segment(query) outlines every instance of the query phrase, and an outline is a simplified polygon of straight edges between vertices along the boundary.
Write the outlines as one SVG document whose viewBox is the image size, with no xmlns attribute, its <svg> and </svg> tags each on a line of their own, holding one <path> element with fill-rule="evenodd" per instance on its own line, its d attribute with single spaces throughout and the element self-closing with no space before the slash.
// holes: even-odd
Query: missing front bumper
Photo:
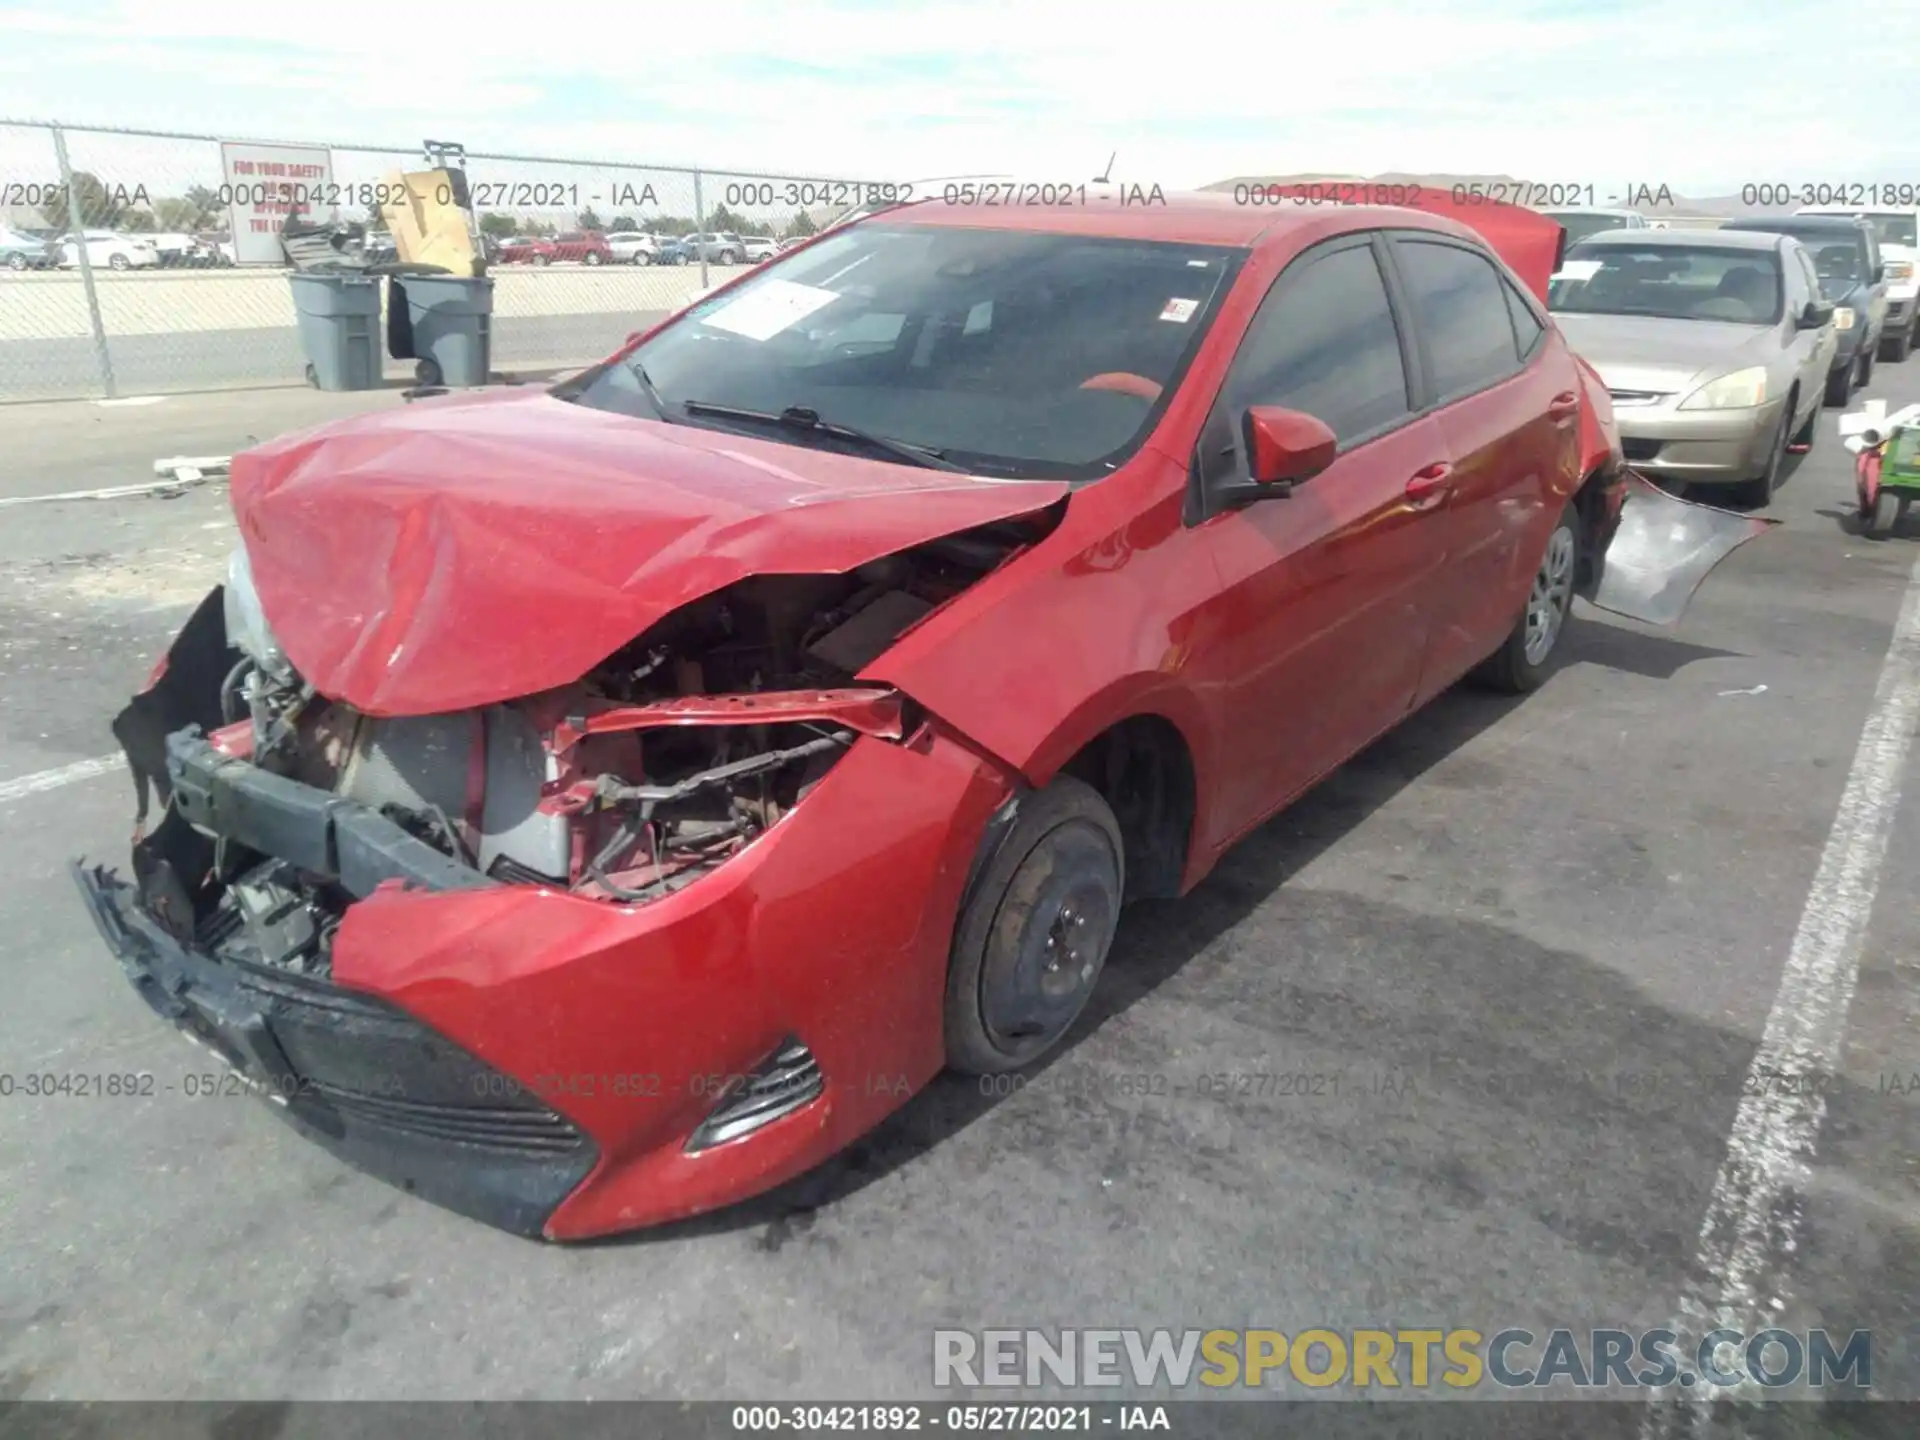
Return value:
<svg viewBox="0 0 1920 1440">
<path fill-rule="evenodd" d="M 597 1160 L 597 1148 L 573 1122 L 535 1100 L 522 1086 L 394 1006 L 321 980 L 226 960 L 174 938 L 143 910 L 132 887 L 107 868 L 74 863 L 72 872 L 94 922 L 137 990 L 153 1009 L 216 1054 L 302 1133 L 353 1165 L 456 1212 L 523 1236 L 540 1237 L 552 1212 L 588 1176 Z"/>
</svg>

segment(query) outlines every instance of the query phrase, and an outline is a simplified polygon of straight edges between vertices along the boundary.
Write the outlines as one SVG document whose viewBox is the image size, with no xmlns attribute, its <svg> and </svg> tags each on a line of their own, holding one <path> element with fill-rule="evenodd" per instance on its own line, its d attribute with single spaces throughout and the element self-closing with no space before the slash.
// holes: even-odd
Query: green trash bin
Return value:
<svg viewBox="0 0 1920 1440">
<path fill-rule="evenodd" d="M 411 334 L 410 354 L 417 359 L 416 381 L 423 386 L 473 387 L 486 385 L 490 372 L 490 320 L 493 307 L 494 279 L 485 277 L 429 276 L 393 276 L 390 303 L 405 303 Z"/>
<path fill-rule="evenodd" d="M 324 391 L 361 391 L 379 388 L 384 382 L 379 330 L 381 299 L 378 278 L 358 273 L 295 272 L 289 275 L 309 384 Z"/>
</svg>

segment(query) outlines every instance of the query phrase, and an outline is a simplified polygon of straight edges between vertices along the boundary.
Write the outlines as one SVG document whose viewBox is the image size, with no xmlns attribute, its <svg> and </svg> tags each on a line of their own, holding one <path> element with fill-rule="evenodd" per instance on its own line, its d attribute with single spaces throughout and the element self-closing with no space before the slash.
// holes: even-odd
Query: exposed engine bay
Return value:
<svg viewBox="0 0 1920 1440">
<path fill-rule="evenodd" d="M 861 734 L 896 741 L 913 730 L 912 705 L 892 690 L 856 684 L 854 677 L 909 629 L 1052 528 L 1046 515 L 965 531 L 836 575 L 752 576 L 674 611 L 572 685 L 510 702 L 444 714 L 377 718 L 317 694 L 287 660 L 258 606 L 244 549 L 236 554 L 218 612 L 224 619 L 217 718 L 201 741 L 175 731 L 166 743 L 175 786 L 141 758 L 141 696 L 116 726 L 137 769 L 157 778 L 170 810 L 150 841 L 142 878 L 149 909 L 182 937 L 256 964 L 322 977 L 330 973 L 332 934 L 358 894 L 340 862 L 332 874 L 228 818 L 241 806 L 215 804 L 182 774 L 177 752 L 198 745 L 204 766 L 307 797 L 344 829 L 346 814 L 377 814 L 460 869 L 461 883 L 545 886 L 608 902 L 643 903 L 668 895 L 722 865 L 795 808 Z"/>
</svg>

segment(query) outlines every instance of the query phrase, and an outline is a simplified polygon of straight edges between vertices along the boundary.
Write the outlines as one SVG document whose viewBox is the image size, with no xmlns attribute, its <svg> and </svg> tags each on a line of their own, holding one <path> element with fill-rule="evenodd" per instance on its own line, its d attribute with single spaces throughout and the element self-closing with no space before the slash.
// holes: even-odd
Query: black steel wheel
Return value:
<svg viewBox="0 0 1920 1440">
<path fill-rule="evenodd" d="M 1097 984 L 1116 930 L 1124 891 L 1124 850 L 1118 824 L 1104 799 L 1087 784 L 1061 776 L 1041 790 L 1022 797 L 969 887 L 956 928 L 950 960 L 945 1027 L 948 1064 L 967 1074 L 996 1074 L 1023 1068 L 1053 1048 L 1082 1013 Z"/>
</svg>

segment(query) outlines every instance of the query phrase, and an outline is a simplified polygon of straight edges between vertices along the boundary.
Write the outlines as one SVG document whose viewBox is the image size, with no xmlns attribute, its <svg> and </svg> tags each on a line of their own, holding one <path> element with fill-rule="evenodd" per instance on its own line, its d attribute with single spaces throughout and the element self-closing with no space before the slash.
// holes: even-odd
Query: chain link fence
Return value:
<svg viewBox="0 0 1920 1440">
<path fill-rule="evenodd" d="M 277 235 L 289 205 L 308 214 L 381 228 L 376 203 L 395 174 L 431 168 L 423 147 L 371 147 L 304 141 L 241 141 L 209 136 L 0 121 L 0 401 L 98 397 L 302 383 L 305 365 Z M 908 196 L 908 187 L 853 179 L 471 152 L 464 159 L 474 213 L 494 250 L 493 365 L 499 372 L 535 372 L 587 365 L 618 347 L 626 335 L 855 207 Z M 389 362 L 393 379 L 411 375 L 412 362 Z"/>
</svg>

